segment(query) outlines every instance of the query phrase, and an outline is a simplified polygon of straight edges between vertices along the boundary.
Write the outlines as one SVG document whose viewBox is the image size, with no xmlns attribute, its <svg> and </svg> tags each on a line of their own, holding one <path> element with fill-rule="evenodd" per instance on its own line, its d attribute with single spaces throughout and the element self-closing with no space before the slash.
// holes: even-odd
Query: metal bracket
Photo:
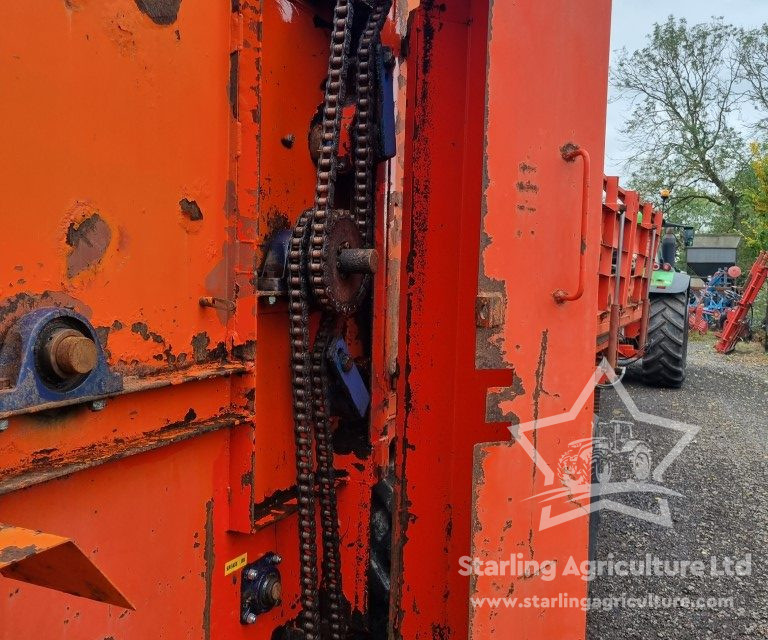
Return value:
<svg viewBox="0 0 768 640">
<path fill-rule="evenodd" d="M 124 386 L 122 376 L 110 371 L 103 348 L 94 329 L 86 318 L 68 309 L 56 308 L 43 308 L 31 312 L 21 317 L 8 331 L 0 351 L 0 379 L 4 380 L 8 388 L 0 390 L 0 414 L 9 414 L 38 407 L 42 410 L 53 404 L 72 404 L 120 392 Z M 71 330 L 93 341 L 96 352 L 95 366 L 86 373 L 73 375 L 65 381 L 54 381 L 46 373 L 40 359 L 42 347 L 41 341 L 54 329 Z"/>
<path fill-rule="evenodd" d="M 394 97 L 394 73 L 395 59 L 391 49 L 385 46 L 377 49 L 377 64 L 379 76 L 379 95 L 380 149 L 380 155 L 379 160 L 385 160 L 395 157 L 397 151 L 396 140 L 395 108 Z"/>
<path fill-rule="evenodd" d="M 282 600 L 282 590 L 280 573 L 277 566 L 283 560 L 278 554 L 270 552 L 251 564 L 245 566 L 241 575 L 241 624 L 252 624 L 256 622 L 258 616 L 272 609 L 280 604 Z"/>
<path fill-rule="evenodd" d="M 349 405 L 359 419 L 365 417 L 370 403 L 370 396 L 359 370 L 349 352 L 348 346 L 343 338 L 339 337 L 332 340 L 327 354 L 333 370 L 339 383 L 337 387 L 337 395 L 341 395 L 344 401 L 342 407 L 336 407 L 344 409 L 343 405 Z"/>
<path fill-rule="evenodd" d="M 258 274 L 257 285 L 257 294 L 261 296 L 274 296 L 287 294 L 287 266 L 288 252 L 292 234 L 292 229 L 284 229 L 277 232 L 269 242 L 263 264 Z"/>
<path fill-rule="evenodd" d="M 51 534 L 8 525 L 0 523 L 0 575 L 13 579 L 132 610 L 133 605 L 75 544 L 71 539 Z"/>
</svg>

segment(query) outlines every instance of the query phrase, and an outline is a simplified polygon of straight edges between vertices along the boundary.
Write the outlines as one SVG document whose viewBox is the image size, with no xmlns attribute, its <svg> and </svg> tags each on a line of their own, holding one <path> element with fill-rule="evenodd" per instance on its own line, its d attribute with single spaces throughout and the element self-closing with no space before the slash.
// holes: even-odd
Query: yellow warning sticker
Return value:
<svg viewBox="0 0 768 640">
<path fill-rule="evenodd" d="M 225 565 L 225 575 L 228 575 L 235 571 L 244 567 L 247 563 L 247 553 L 245 553 L 229 561 Z"/>
</svg>

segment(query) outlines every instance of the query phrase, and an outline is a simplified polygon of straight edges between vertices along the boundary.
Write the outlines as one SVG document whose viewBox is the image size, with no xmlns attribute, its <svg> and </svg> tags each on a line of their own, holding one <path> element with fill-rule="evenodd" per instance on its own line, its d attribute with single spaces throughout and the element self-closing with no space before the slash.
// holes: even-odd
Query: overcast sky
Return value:
<svg viewBox="0 0 768 640">
<path fill-rule="evenodd" d="M 768 0 L 613 0 L 613 9 L 611 43 L 611 61 L 615 60 L 615 52 L 625 46 L 629 52 L 644 47 L 646 35 L 650 32 L 653 22 L 664 22 L 670 13 L 678 17 L 685 17 L 689 23 L 707 22 L 713 16 L 723 16 L 727 22 L 738 26 L 753 27 L 768 22 Z M 628 104 L 611 99 L 608 108 L 605 166 L 607 175 L 623 175 L 623 162 L 627 155 L 627 151 L 622 144 L 619 131 L 628 115 Z"/>
</svg>

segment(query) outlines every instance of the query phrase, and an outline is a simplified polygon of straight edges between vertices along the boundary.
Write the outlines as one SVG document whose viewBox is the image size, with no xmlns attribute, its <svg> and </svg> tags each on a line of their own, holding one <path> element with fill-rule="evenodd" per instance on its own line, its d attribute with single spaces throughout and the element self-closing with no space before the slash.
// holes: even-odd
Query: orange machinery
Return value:
<svg viewBox="0 0 768 640">
<path fill-rule="evenodd" d="M 618 183 L 619 178 L 604 177 L 600 251 L 598 270 L 598 315 L 597 350 L 615 369 L 620 359 L 633 359 L 646 352 L 651 306 L 649 298 L 653 272 L 659 268 L 654 263 L 661 239 L 663 213 L 653 208 L 651 202 L 641 202 L 638 192 L 621 188 Z"/>
<path fill-rule="evenodd" d="M 520 573 L 505 576 L 460 572 L 462 559 L 516 558 L 561 566 L 587 557 L 588 529 L 585 516 L 544 528 L 536 495 L 549 488 L 545 460 L 556 460 L 569 441 L 591 435 L 592 403 L 578 403 L 593 376 L 602 175 L 611 0 L 430 1 L 310 0 L 7 0 L 0 4 L 1 161 L 3 235 L 0 337 L 0 639 L 109 640 L 283 638 L 584 638 L 584 613 L 579 607 L 472 606 L 470 598 L 585 596 L 586 584 L 579 576 Z M 538 420 L 575 409 L 574 418 L 556 428 L 537 428 Z M 526 447 L 508 430 L 526 424 Z M 559 506 L 586 514 L 587 505 L 577 502 Z"/>
</svg>

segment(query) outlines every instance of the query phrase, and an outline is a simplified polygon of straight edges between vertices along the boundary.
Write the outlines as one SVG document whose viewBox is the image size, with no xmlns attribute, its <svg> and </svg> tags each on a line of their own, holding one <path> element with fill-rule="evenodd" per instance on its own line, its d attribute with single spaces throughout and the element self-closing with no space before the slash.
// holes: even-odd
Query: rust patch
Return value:
<svg viewBox="0 0 768 640">
<path fill-rule="evenodd" d="M 225 342 L 220 342 L 212 349 L 208 348 L 211 343 L 210 338 L 206 332 L 202 332 L 193 336 L 191 343 L 195 363 L 200 364 L 210 362 L 222 362 L 226 360 L 228 354 Z"/>
<path fill-rule="evenodd" d="M 233 346 L 232 351 L 233 358 L 242 361 L 252 361 L 255 359 L 256 351 L 256 342 L 253 340 L 247 340 L 245 343 Z"/>
<path fill-rule="evenodd" d="M 229 179 L 226 184 L 226 194 L 223 209 L 226 216 L 231 217 L 237 213 L 237 192 L 235 182 Z"/>
<path fill-rule="evenodd" d="M 67 257 L 67 277 L 72 278 L 84 271 L 94 267 L 101 261 L 112 239 L 112 232 L 108 224 L 97 212 L 78 223 L 73 222 L 69 225 L 66 236 L 66 243 L 72 248 Z"/>
<path fill-rule="evenodd" d="M 192 221 L 198 221 L 203 219 L 203 214 L 199 206 L 195 200 L 191 200 L 184 198 L 179 201 L 182 214 Z"/>
<path fill-rule="evenodd" d="M 516 186 L 517 190 L 521 192 L 529 192 L 538 193 L 539 189 L 538 185 L 534 184 L 529 180 L 524 181 L 517 181 Z"/>
<path fill-rule="evenodd" d="M 177 20 L 181 2 L 181 0 L 135 0 L 140 11 L 145 14 L 155 23 L 159 25 L 166 26 L 173 24 Z"/>
<path fill-rule="evenodd" d="M 11 546 L 0 549 L 0 563 L 5 564 L 16 562 L 35 554 L 41 549 L 34 545 L 29 545 L 24 547 Z"/>
<path fill-rule="evenodd" d="M 150 331 L 147 324 L 143 322 L 134 322 L 131 327 L 131 331 L 140 335 L 143 339 L 147 341 L 151 339 L 154 342 L 158 344 L 164 344 L 164 339 L 157 332 Z"/>
<path fill-rule="evenodd" d="M 254 411 L 255 407 L 255 389 L 251 388 L 243 394 L 245 399 L 245 403 L 243 406 L 244 409 L 248 411 Z"/>
<path fill-rule="evenodd" d="M 503 295 L 499 292 L 480 292 L 476 299 L 475 312 L 476 326 L 484 328 L 493 328 L 502 326 L 504 321 L 505 313 L 505 301 Z"/>
<path fill-rule="evenodd" d="M 535 388 L 532 395 L 533 401 L 533 414 L 534 420 L 537 420 L 539 415 L 539 401 L 542 393 L 546 394 L 543 384 L 544 372 L 546 364 L 548 345 L 548 330 L 542 330 L 540 345 L 540 349 L 535 376 Z"/>
<path fill-rule="evenodd" d="M 202 332 L 193 336 L 191 343 L 195 362 L 200 363 L 204 362 L 207 354 L 207 348 L 210 343 L 210 338 L 207 333 Z"/>
<path fill-rule="evenodd" d="M 215 560 L 214 543 L 214 522 L 213 518 L 214 502 L 212 498 L 206 504 L 205 541 L 204 551 L 205 569 L 202 574 L 205 584 L 205 595 L 203 611 L 203 631 L 205 640 L 210 640 L 211 636 L 211 614 L 213 573 Z"/>
<path fill-rule="evenodd" d="M 511 411 L 502 408 L 502 404 L 511 402 L 517 397 L 525 394 L 525 390 L 523 386 L 522 379 L 513 372 L 513 378 L 512 385 L 507 387 L 495 387 L 489 388 L 486 394 L 486 403 L 485 420 L 487 423 L 510 422 L 513 424 L 519 424 L 519 417 Z"/>
<path fill-rule="evenodd" d="M 543 381 L 547 355 L 548 345 L 548 330 L 542 330 L 539 355 L 535 375 L 535 387 L 532 396 L 534 425 L 532 431 L 532 441 L 534 450 L 538 451 L 537 446 L 537 429 L 535 421 L 537 421 L 539 416 L 539 409 L 541 394 L 548 394 L 544 389 L 544 385 Z M 532 471 L 532 484 L 535 479 L 537 471 L 537 465 L 534 463 Z"/>
</svg>

